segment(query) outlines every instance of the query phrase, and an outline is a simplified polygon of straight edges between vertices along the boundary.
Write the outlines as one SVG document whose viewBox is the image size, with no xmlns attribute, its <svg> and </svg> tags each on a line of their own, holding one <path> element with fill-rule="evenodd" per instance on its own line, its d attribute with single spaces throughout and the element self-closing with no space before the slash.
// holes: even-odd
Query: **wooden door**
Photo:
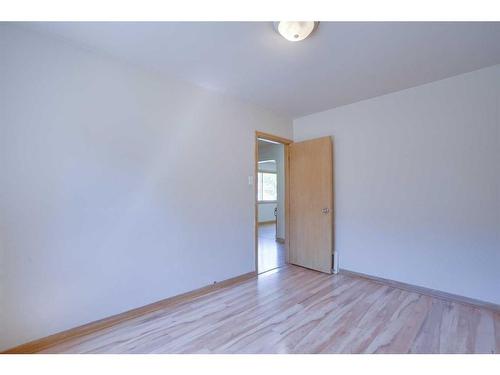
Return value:
<svg viewBox="0 0 500 375">
<path fill-rule="evenodd" d="M 289 221 L 289 263 L 328 273 L 332 273 L 333 235 L 333 159 L 332 142 L 329 136 L 316 139 L 294 143 L 289 146 L 289 204 L 290 210 Z"/>
</svg>

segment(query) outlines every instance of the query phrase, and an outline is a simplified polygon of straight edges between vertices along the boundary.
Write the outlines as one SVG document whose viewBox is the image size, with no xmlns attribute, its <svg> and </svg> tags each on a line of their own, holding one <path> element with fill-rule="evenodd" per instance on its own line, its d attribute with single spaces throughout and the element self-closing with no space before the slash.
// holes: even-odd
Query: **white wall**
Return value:
<svg viewBox="0 0 500 375">
<path fill-rule="evenodd" d="M 248 185 L 248 177 L 254 173 L 254 143 L 255 129 L 291 138 L 291 121 L 251 105 L 178 82 L 169 81 L 116 60 L 10 25 L 0 24 L 0 303 L 0 350 L 222 280 L 254 271 L 254 187 Z"/>
<path fill-rule="evenodd" d="M 277 238 L 285 239 L 285 171 L 284 148 L 283 144 L 262 143 L 259 147 L 259 160 L 275 160 L 278 178 L 278 199 L 277 201 L 278 215 L 277 219 L 278 223 L 276 231 Z"/>
<path fill-rule="evenodd" d="M 294 121 L 294 140 L 302 140 L 328 135 L 334 136 L 335 170 L 335 246 L 339 252 L 341 268 L 427 287 L 500 304 L 500 65 L 384 96 L 300 118 Z"/>
<path fill-rule="evenodd" d="M 276 162 L 274 161 L 263 161 L 258 163 L 258 169 L 259 171 L 268 172 L 277 172 Z"/>
<path fill-rule="evenodd" d="M 277 206 L 277 203 L 259 203 L 258 206 L 258 222 L 260 223 L 264 222 L 275 221 L 276 219 L 275 214 L 274 216 L 274 211 Z"/>
</svg>

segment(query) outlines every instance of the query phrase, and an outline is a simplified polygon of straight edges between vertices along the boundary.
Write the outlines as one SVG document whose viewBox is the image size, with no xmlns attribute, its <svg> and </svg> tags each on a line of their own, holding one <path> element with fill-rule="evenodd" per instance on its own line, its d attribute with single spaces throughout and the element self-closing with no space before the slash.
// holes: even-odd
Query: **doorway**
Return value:
<svg viewBox="0 0 500 375">
<path fill-rule="evenodd" d="M 259 274 L 291 264 L 330 274 L 338 272 L 338 254 L 334 249 L 333 164 L 333 141 L 331 137 L 322 137 L 299 142 L 295 142 L 265 133 L 256 132 L 255 145 L 255 268 Z"/>
<path fill-rule="evenodd" d="M 255 189 L 256 202 L 255 206 L 256 240 L 256 268 L 258 273 L 263 273 L 284 266 L 287 261 L 287 206 L 288 202 L 287 195 L 287 158 L 288 146 L 292 141 L 264 133 L 256 132 Z"/>
</svg>

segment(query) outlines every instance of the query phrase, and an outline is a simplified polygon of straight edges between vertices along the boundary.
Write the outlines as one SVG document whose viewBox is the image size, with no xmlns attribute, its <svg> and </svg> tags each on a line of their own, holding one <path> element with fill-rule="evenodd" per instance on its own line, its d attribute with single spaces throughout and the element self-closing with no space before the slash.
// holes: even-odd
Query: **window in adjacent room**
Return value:
<svg viewBox="0 0 500 375">
<path fill-rule="evenodd" d="M 276 172 L 258 172 L 258 201 L 262 202 L 277 201 L 277 176 Z"/>
</svg>

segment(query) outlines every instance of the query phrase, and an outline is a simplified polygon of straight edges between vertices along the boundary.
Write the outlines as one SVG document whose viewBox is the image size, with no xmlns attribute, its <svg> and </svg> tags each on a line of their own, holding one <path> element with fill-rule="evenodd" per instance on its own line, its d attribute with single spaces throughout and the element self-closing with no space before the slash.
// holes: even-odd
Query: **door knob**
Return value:
<svg viewBox="0 0 500 375">
<path fill-rule="evenodd" d="M 323 208 L 322 211 L 323 214 L 328 214 L 330 211 L 330 209 L 328 208 Z"/>
</svg>

